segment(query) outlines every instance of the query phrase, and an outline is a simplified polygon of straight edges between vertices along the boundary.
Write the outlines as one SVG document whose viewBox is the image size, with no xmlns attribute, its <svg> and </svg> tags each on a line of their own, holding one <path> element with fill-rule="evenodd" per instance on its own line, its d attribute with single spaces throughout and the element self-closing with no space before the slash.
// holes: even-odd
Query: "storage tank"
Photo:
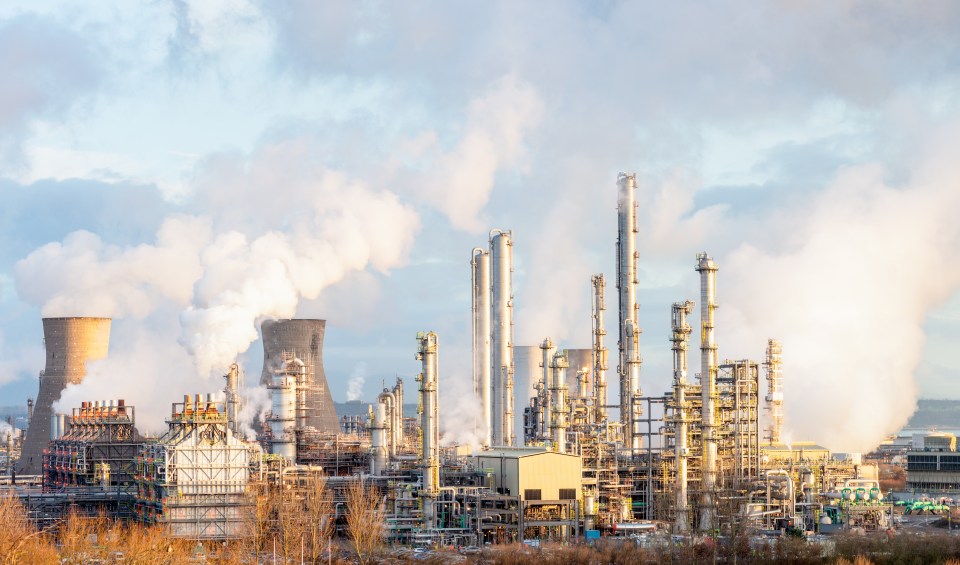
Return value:
<svg viewBox="0 0 960 565">
<path fill-rule="evenodd" d="M 42 469 L 42 455 L 51 437 L 51 426 L 52 406 L 59 398 L 66 385 L 80 383 L 87 373 L 86 366 L 87 361 L 106 358 L 108 351 L 111 319 L 94 317 L 43 318 L 44 343 L 46 354 L 46 365 L 40 376 L 39 390 L 20 459 L 17 465 L 17 473 L 23 475 L 39 475 Z"/>
</svg>

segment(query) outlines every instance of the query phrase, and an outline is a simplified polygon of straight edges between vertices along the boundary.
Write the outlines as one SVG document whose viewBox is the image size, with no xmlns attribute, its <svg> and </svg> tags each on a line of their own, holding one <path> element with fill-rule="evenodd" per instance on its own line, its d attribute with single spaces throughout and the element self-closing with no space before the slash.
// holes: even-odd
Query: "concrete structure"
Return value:
<svg viewBox="0 0 960 565">
<path fill-rule="evenodd" d="M 261 385 L 268 386 L 272 383 L 275 372 L 282 368 L 284 352 L 291 354 L 303 361 L 307 371 L 306 424 L 326 433 L 337 433 L 339 426 L 337 416 L 323 366 L 322 346 L 325 329 L 325 320 L 313 319 L 286 319 L 284 320 L 265 320 L 261 325 L 264 354 L 264 363 L 260 381 Z"/>
<path fill-rule="evenodd" d="M 20 459 L 16 468 L 19 475 L 37 475 L 41 474 L 43 452 L 51 438 L 50 425 L 53 405 L 59 398 L 66 385 L 80 383 L 87 373 L 86 362 L 107 357 L 111 322 L 110 318 L 80 317 L 43 318 L 46 365 L 40 376 L 39 390 Z"/>
</svg>

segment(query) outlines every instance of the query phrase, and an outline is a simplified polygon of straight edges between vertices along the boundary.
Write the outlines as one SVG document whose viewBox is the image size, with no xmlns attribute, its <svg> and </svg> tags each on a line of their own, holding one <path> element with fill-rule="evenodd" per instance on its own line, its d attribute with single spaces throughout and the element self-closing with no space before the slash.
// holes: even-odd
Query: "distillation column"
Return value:
<svg viewBox="0 0 960 565">
<path fill-rule="evenodd" d="M 606 375 L 608 356 L 608 349 L 604 346 L 603 339 L 606 334 L 603 321 L 605 280 L 602 274 L 592 276 L 593 299 L 592 305 L 593 339 L 594 407 L 596 422 L 602 424 L 606 419 L 607 386 Z"/>
<path fill-rule="evenodd" d="M 492 427 L 491 440 L 494 445 L 513 445 L 514 439 L 513 423 L 514 399 L 513 380 L 514 376 L 512 332 L 513 328 L 512 273 L 512 232 L 495 229 L 490 232 L 490 252 L 492 287 L 491 297 L 492 355 L 491 371 L 492 383 Z"/>
<path fill-rule="evenodd" d="M 418 334 L 419 347 L 417 357 L 422 363 L 422 373 L 417 377 L 420 383 L 421 404 L 422 410 L 421 416 L 422 442 L 421 464 L 423 469 L 423 491 L 420 498 L 425 499 L 423 505 L 424 527 L 430 530 L 436 526 L 435 501 L 439 491 L 439 469 L 440 465 L 439 454 L 438 399 L 438 338 L 434 332 Z"/>
<path fill-rule="evenodd" d="M 226 383 L 224 391 L 226 404 L 228 427 L 234 434 L 239 434 L 239 429 L 238 418 L 242 408 L 239 390 L 244 380 L 244 376 L 243 369 L 235 362 L 231 364 L 228 374 L 224 376 Z"/>
<path fill-rule="evenodd" d="M 552 387 L 553 372 L 552 363 L 556 350 L 555 346 L 548 336 L 540 346 L 542 357 L 541 368 L 542 366 L 542 399 L 541 404 L 542 418 L 541 420 L 542 426 L 539 432 L 542 438 L 550 437 L 552 422 L 552 401 L 550 396 Z"/>
<path fill-rule="evenodd" d="M 703 468 L 702 493 L 700 513 L 700 530 L 705 531 L 714 530 L 716 521 L 714 492 L 716 488 L 717 444 L 715 418 L 715 413 L 717 362 L 717 347 L 714 336 L 714 312 L 716 308 L 715 295 L 716 273 L 719 266 L 705 252 L 697 254 L 697 265 L 695 270 L 701 274 L 701 367 L 702 408 Z"/>
<path fill-rule="evenodd" d="M 768 413 L 768 441 L 770 445 L 779 444 L 781 440 L 781 433 L 783 421 L 782 363 L 781 358 L 782 348 L 780 342 L 775 339 L 768 339 L 765 363 L 768 393 L 765 399 Z"/>
<path fill-rule="evenodd" d="M 638 310 L 639 306 L 636 299 L 637 273 L 638 254 L 636 250 L 637 217 L 637 205 L 635 201 L 636 176 L 623 173 L 618 176 L 618 193 L 617 287 L 619 292 L 619 354 L 620 416 L 625 444 L 629 446 L 633 455 L 639 455 L 640 437 L 636 434 L 639 414 L 639 371 L 640 367 Z"/>
<path fill-rule="evenodd" d="M 686 409 L 686 381 L 688 365 L 687 360 L 688 340 L 692 330 L 687 321 L 687 316 L 693 312 L 694 301 L 672 304 L 672 335 L 671 339 L 673 355 L 674 393 L 676 404 L 676 466 L 677 470 L 675 532 L 680 534 L 689 530 L 687 459 L 689 452 L 688 443 L 688 415 Z"/>
<path fill-rule="evenodd" d="M 481 418 L 476 430 L 480 437 L 483 446 L 489 446 L 491 442 L 492 419 L 491 410 L 491 323 L 490 318 L 491 314 L 490 295 L 491 289 L 489 253 L 481 248 L 474 248 L 471 253 L 473 336 L 473 374 L 475 394 L 481 407 Z"/>
<path fill-rule="evenodd" d="M 566 373 L 569 363 L 565 352 L 555 352 L 550 367 L 551 376 L 549 385 L 550 395 L 550 422 L 551 440 L 554 451 L 561 453 L 566 453 L 566 439 L 568 411 L 567 406 L 567 396 Z"/>
<path fill-rule="evenodd" d="M 376 403 L 372 420 L 371 447 L 372 454 L 371 461 L 371 474 L 375 476 L 382 475 L 386 469 L 389 458 L 387 443 L 387 427 L 388 413 L 386 404 L 381 400 Z"/>
</svg>

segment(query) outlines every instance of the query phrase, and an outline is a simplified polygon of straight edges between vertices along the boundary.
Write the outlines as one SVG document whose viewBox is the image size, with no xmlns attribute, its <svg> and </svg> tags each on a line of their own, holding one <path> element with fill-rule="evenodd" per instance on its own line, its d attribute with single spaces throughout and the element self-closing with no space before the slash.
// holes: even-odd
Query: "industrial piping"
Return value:
<svg viewBox="0 0 960 565">
<path fill-rule="evenodd" d="M 491 371 L 492 361 L 491 357 L 490 294 L 491 290 L 490 269 L 490 254 L 481 248 L 474 248 L 471 253 L 473 332 L 473 374 L 475 393 L 481 407 L 481 420 L 478 424 L 478 432 L 483 446 L 488 447 L 491 442 L 492 419 L 491 412 Z"/>
<path fill-rule="evenodd" d="M 496 445 L 514 445 L 513 419 L 514 411 L 514 397 L 513 382 L 514 372 L 512 343 L 513 317 L 512 284 L 511 278 L 512 268 L 512 232 L 495 229 L 490 232 L 490 254 L 492 269 L 492 382 L 492 443 Z"/>
<path fill-rule="evenodd" d="M 640 368 L 638 306 L 636 298 L 638 252 L 636 251 L 637 215 L 635 198 L 636 176 L 620 173 L 618 177 L 618 229 L 617 252 L 617 285 L 619 293 L 619 352 L 620 416 L 625 445 L 630 446 L 631 455 L 639 455 L 640 437 L 637 433 L 639 413 L 639 372 Z"/>
<path fill-rule="evenodd" d="M 717 445 L 715 415 L 717 360 L 717 346 L 714 339 L 714 312 L 716 308 L 715 295 L 716 274 L 718 267 L 705 251 L 697 255 L 697 265 L 695 269 L 701 275 L 701 371 L 702 409 L 703 467 L 702 491 L 700 510 L 700 530 L 705 531 L 714 530 L 716 522 L 716 512 L 714 494 L 716 489 Z"/>
<path fill-rule="evenodd" d="M 672 304 L 672 339 L 674 386 L 674 391 L 676 406 L 676 435 L 675 450 L 677 474 L 676 489 L 675 533 L 687 532 L 689 528 L 687 458 L 689 454 L 688 441 L 688 419 L 685 394 L 687 385 L 686 380 L 688 365 L 687 358 L 688 340 L 692 330 L 687 321 L 687 316 L 693 312 L 694 301 Z"/>
</svg>

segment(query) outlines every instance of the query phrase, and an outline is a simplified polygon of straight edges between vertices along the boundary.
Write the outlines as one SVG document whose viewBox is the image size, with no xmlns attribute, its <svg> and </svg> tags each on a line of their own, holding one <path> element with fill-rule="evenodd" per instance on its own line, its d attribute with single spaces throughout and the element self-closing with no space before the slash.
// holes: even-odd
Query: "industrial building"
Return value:
<svg viewBox="0 0 960 565">
<path fill-rule="evenodd" d="M 472 357 L 478 446 L 452 444 L 443 434 L 438 401 L 446 378 L 441 368 L 441 336 L 431 331 L 418 334 L 410 352 L 419 362 L 415 418 L 404 415 L 404 379 L 386 385 L 364 414 L 337 416 L 323 367 L 324 320 L 271 320 L 263 322 L 264 365 L 259 381 L 270 395 L 271 407 L 249 441 L 238 433 L 243 401 L 243 370 L 237 363 L 228 369 L 222 394 L 189 395 L 171 407 L 166 434 L 145 439 L 136 432 L 133 408 L 118 400 L 85 403 L 63 418 L 49 412 L 65 382 L 83 378 L 85 360 L 106 356 L 109 319 L 44 319 L 48 361 L 21 461 L 30 470 L 31 457 L 42 463 L 43 493 L 24 497 L 38 518 L 55 519 L 64 505 L 76 503 L 165 528 L 173 536 L 199 540 L 230 540 L 247 535 L 243 524 L 256 493 L 284 487 L 286 477 L 322 473 L 335 493 L 338 517 L 343 514 L 343 492 L 360 478 L 377 489 L 386 517 L 388 541 L 401 544 L 485 544 L 533 539 L 554 540 L 661 529 L 680 536 L 724 534 L 745 529 L 782 532 L 789 525 L 805 531 L 885 527 L 885 503 L 876 488 L 876 472 L 856 457 L 839 458 L 812 442 L 783 443 L 783 357 L 790 346 L 772 338 L 756 346 L 765 352 L 762 361 L 720 353 L 716 320 L 719 264 L 705 251 L 692 258 L 690 275 L 700 281 L 698 302 L 680 296 L 670 309 L 671 384 L 666 391 L 643 391 L 635 175 L 622 174 L 617 178 L 616 293 L 616 350 L 611 363 L 607 342 L 607 281 L 601 273 L 582 282 L 591 299 L 589 347 L 568 347 L 546 335 L 536 346 L 514 344 L 513 231 L 492 229 L 484 246 L 471 250 Z M 911 454 L 914 472 L 947 472 L 956 443 L 938 442 L 941 451 Z M 698 364 L 689 360 L 691 347 L 699 350 Z M 925 485 L 936 480 L 915 475 Z"/>
</svg>

